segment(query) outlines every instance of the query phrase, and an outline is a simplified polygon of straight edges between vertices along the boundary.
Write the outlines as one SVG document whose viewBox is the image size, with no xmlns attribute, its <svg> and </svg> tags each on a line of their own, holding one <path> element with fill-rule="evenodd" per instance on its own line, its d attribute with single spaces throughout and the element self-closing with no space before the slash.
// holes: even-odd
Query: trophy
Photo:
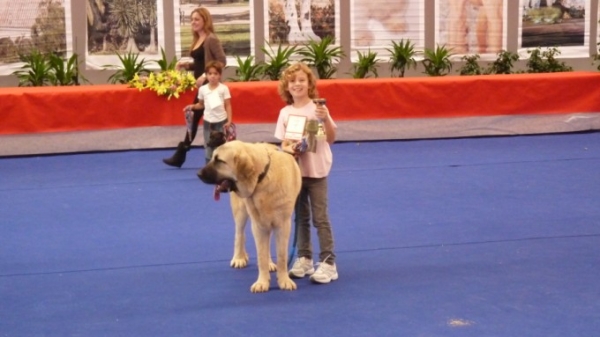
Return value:
<svg viewBox="0 0 600 337">
<path fill-rule="evenodd" d="M 319 129 L 319 124 L 318 120 L 314 119 L 308 121 L 307 120 L 305 132 L 306 130 L 306 142 L 307 144 L 306 151 L 312 152 L 316 152 L 317 144 L 317 139 L 316 139 Z"/>
<path fill-rule="evenodd" d="M 326 137 L 325 136 L 325 132 L 323 126 L 322 120 L 319 120 L 318 123 L 317 137 L 320 138 Z M 324 106 L 326 103 L 326 99 L 324 98 L 317 98 L 312 101 L 318 106 Z"/>
<path fill-rule="evenodd" d="M 325 105 L 326 103 L 326 99 L 324 98 L 317 98 L 313 99 L 313 102 L 317 105 Z"/>
</svg>

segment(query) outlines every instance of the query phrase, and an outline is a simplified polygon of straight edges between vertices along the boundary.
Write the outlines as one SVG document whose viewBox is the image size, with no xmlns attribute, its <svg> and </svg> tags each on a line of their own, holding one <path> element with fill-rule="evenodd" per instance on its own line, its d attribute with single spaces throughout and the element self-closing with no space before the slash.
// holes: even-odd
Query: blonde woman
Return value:
<svg viewBox="0 0 600 337">
<path fill-rule="evenodd" d="M 205 65 L 213 61 L 217 61 L 226 66 L 226 57 L 221 42 L 215 33 L 212 18 L 210 12 L 204 7 L 200 7 L 193 10 L 190 16 L 193 39 L 190 50 L 190 57 L 194 60 L 191 62 L 181 61 L 177 63 L 176 69 L 180 70 L 183 69 L 193 71 L 196 79 L 197 86 L 200 87 L 206 83 Z M 168 165 L 181 168 L 186 159 L 186 154 L 190 147 L 197 133 L 199 123 L 204 113 L 204 108 L 194 110 L 192 126 L 191 130 L 187 130 L 183 141 L 178 144 L 176 151 L 172 157 L 163 159 L 163 162 Z M 195 97 L 193 104 L 198 103 L 198 97 Z"/>
</svg>

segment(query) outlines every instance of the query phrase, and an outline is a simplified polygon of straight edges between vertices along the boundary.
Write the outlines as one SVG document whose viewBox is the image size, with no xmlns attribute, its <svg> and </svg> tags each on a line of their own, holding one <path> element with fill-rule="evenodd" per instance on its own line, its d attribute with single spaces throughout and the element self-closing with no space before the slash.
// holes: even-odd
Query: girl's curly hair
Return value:
<svg viewBox="0 0 600 337">
<path fill-rule="evenodd" d="M 298 71 L 302 71 L 307 75 L 309 84 L 308 92 L 308 96 L 313 99 L 318 97 L 318 93 L 316 87 L 316 77 L 310 68 L 305 64 L 301 62 L 297 62 L 286 69 L 282 72 L 279 83 L 278 87 L 278 91 L 282 99 L 288 104 L 293 104 L 293 99 L 291 95 L 288 90 L 289 83 L 295 79 L 295 73 Z"/>
</svg>

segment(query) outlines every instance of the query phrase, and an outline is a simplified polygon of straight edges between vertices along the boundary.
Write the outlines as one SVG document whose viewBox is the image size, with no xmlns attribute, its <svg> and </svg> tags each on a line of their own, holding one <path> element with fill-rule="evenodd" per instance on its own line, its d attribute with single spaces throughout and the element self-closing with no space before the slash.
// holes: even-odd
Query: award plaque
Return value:
<svg viewBox="0 0 600 337">
<path fill-rule="evenodd" d="M 304 134 L 306 122 L 307 122 L 307 117 L 298 115 L 289 115 L 287 123 L 285 130 L 284 139 L 293 140 L 301 140 Z"/>
</svg>

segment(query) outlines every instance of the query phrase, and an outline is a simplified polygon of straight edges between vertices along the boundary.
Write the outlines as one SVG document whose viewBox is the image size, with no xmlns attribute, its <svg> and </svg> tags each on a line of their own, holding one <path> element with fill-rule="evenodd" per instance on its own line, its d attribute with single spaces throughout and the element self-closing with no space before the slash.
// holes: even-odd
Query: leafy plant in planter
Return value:
<svg viewBox="0 0 600 337">
<path fill-rule="evenodd" d="M 30 86 L 34 87 L 39 86 L 43 86 L 47 84 L 51 84 L 54 80 L 54 75 L 51 67 L 46 57 L 38 50 L 33 50 L 28 54 L 19 56 L 20 60 L 25 63 L 19 70 L 13 72 L 19 80 L 18 86 Z"/>
<path fill-rule="evenodd" d="M 121 67 L 112 75 L 107 79 L 110 83 L 114 84 L 118 83 L 123 84 L 129 83 L 136 75 L 141 76 L 148 75 L 151 71 L 146 68 L 147 63 L 149 62 L 144 59 L 139 60 L 139 53 L 129 52 L 123 55 L 116 53 L 121 63 Z M 114 69 L 117 67 L 113 65 L 105 65 L 104 68 L 107 69 Z"/>
<path fill-rule="evenodd" d="M 519 55 L 508 51 L 503 50 L 498 53 L 497 58 L 493 63 L 489 65 L 485 72 L 487 74 L 509 74 L 513 73 L 513 63 L 519 60 Z"/>
<path fill-rule="evenodd" d="M 480 55 L 477 54 L 473 55 L 466 55 L 461 58 L 465 63 L 458 71 L 461 76 L 465 76 L 480 75 L 484 73 L 484 71 L 478 63 Z"/>
<path fill-rule="evenodd" d="M 451 55 L 452 55 L 449 49 L 444 46 L 440 46 L 438 45 L 435 50 L 427 49 L 426 47 L 424 54 L 424 59 L 425 60 L 421 61 L 425 68 L 425 72 L 424 73 L 430 76 L 445 76 L 451 71 L 452 67 L 452 63 L 450 59 Z"/>
<path fill-rule="evenodd" d="M 49 54 L 48 62 L 53 75 L 50 84 L 59 86 L 80 85 L 82 81 L 90 83 L 79 71 L 79 65 L 78 56 L 75 52 L 70 58 L 65 61 L 62 57 L 54 53 Z"/>
<path fill-rule="evenodd" d="M 165 72 L 170 70 L 174 70 L 178 61 L 177 57 L 174 56 L 170 61 L 167 59 L 166 54 L 163 48 L 161 46 L 161 59 L 155 61 L 159 67 L 162 72 Z"/>
<path fill-rule="evenodd" d="M 378 59 L 377 58 L 377 53 L 370 50 L 364 54 L 357 50 L 358 58 L 357 63 L 353 64 L 353 71 L 351 74 L 353 78 L 357 79 L 364 78 L 368 78 L 371 73 L 374 77 L 378 77 L 377 66 Z"/>
<path fill-rule="evenodd" d="M 298 46 L 289 46 L 282 48 L 281 44 L 278 46 L 277 51 L 274 51 L 270 44 L 268 44 L 269 50 L 264 47 L 260 48 L 268 59 L 269 60 L 264 62 L 261 66 L 260 72 L 266 77 L 273 81 L 278 80 L 283 70 L 290 65 L 290 59 L 292 55 L 296 52 Z"/>
<path fill-rule="evenodd" d="M 301 61 L 306 63 L 310 66 L 315 68 L 320 79 L 328 79 L 332 78 L 338 68 L 333 64 L 339 61 L 345 55 L 340 46 L 333 46 L 334 39 L 330 36 L 326 36 L 320 41 L 311 40 L 303 47 L 297 53 L 303 57 Z"/>
<path fill-rule="evenodd" d="M 238 66 L 235 72 L 237 78 L 229 78 L 230 81 L 238 82 L 259 81 L 262 74 L 262 65 L 254 63 L 254 57 L 250 55 L 245 59 L 241 59 L 238 55 L 236 58 Z"/>
<path fill-rule="evenodd" d="M 567 72 L 574 71 L 572 67 L 568 66 L 563 62 L 556 61 L 555 55 L 559 55 L 560 51 L 555 47 L 542 51 L 540 47 L 536 48 L 537 49 L 527 51 L 530 55 L 529 59 L 526 64 L 528 73 L 542 73 L 563 72 Z"/>
<path fill-rule="evenodd" d="M 414 57 L 416 54 L 413 43 L 409 40 L 402 39 L 397 43 L 394 41 L 392 41 L 392 48 L 387 50 L 391 53 L 390 62 L 390 67 L 392 74 L 396 71 L 399 71 L 399 77 L 404 77 L 405 70 L 411 68 L 416 69 L 417 63 Z"/>
</svg>

